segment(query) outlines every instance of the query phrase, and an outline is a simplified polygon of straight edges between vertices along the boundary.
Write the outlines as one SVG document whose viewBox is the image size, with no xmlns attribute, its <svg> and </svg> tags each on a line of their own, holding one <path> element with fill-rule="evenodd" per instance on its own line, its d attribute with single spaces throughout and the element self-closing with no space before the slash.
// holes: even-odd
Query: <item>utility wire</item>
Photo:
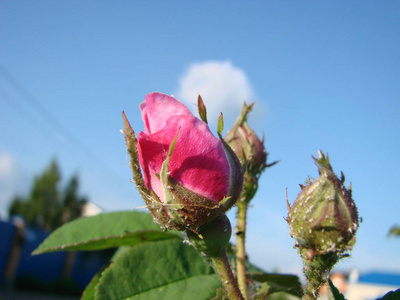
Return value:
<svg viewBox="0 0 400 300">
<path fill-rule="evenodd" d="M 14 96 L 10 94 L 7 90 L 0 87 L 0 96 L 1 94 L 0 100 L 7 103 L 11 108 L 15 110 L 22 115 L 24 115 L 24 120 L 28 121 L 34 128 L 35 126 L 38 131 L 44 131 L 49 135 L 53 134 L 55 133 L 51 133 L 48 129 L 43 127 L 43 126 L 39 127 L 38 125 L 37 118 L 30 113 L 24 106 L 18 103 Z"/>
<path fill-rule="evenodd" d="M 67 128 L 63 126 L 61 122 L 56 118 L 34 97 L 30 91 L 21 84 L 7 69 L 0 62 L 0 73 L 5 79 L 15 90 L 21 97 L 20 98 L 30 105 L 53 129 L 86 156 L 90 159 L 94 161 L 105 170 L 105 174 L 108 174 L 109 178 L 113 177 L 113 181 L 114 181 L 121 176 L 114 171 L 93 151 L 89 148 L 71 133 Z"/>
<path fill-rule="evenodd" d="M 0 63 L 0 72 L 9 84 L 16 90 L 23 100 L 27 103 L 38 112 L 47 123 L 56 131 L 72 144 L 78 148 L 87 155 L 91 156 L 95 154 L 71 134 L 71 132 L 66 128 L 30 93 L 10 72 Z"/>
</svg>

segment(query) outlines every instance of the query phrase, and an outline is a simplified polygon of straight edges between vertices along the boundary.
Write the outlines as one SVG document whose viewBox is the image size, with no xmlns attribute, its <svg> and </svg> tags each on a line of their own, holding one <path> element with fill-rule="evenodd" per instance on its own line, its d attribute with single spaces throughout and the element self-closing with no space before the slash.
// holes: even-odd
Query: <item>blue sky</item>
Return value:
<svg viewBox="0 0 400 300">
<path fill-rule="evenodd" d="M 196 94 L 201 93 L 212 117 L 224 112 L 226 129 L 230 127 L 239 112 L 242 101 L 255 102 L 255 109 L 250 118 L 250 124 L 261 136 L 264 132 L 270 160 L 280 160 L 279 164 L 266 171 L 261 178 L 261 186 L 249 212 L 248 252 L 252 261 L 267 270 L 277 269 L 289 272 L 299 272 L 301 264 L 283 218 L 286 214 L 285 192 L 288 187 L 289 201 L 293 202 L 300 189 L 298 185 L 318 173 L 311 157 L 320 149 L 329 153 L 336 173 L 344 172 L 348 183 L 352 181 L 354 198 L 364 220 L 358 232 L 358 240 L 351 257 L 337 266 L 342 269 L 358 268 L 400 271 L 399 239 L 385 237 L 392 224 L 400 223 L 398 191 L 400 162 L 399 156 L 400 108 L 400 3 L 395 1 L 254 1 L 247 3 L 223 1 L 0 1 L 0 210 L 3 216 L 10 197 L 16 193 L 26 193 L 29 189 L 33 176 L 40 173 L 54 157 L 58 159 L 65 180 L 78 171 L 81 179 L 81 191 L 106 211 L 131 209 L 144 206 L 132 182 L 123 137 L 120 131 L 122 124 L 120 114 L 123 109 L 137 132 L 143 129 L 138 106 L 148 92 L 158 91 L 174 95 L 195 110 Z M 228 214 L 234 222 L 234 210 Z"/>
</svg>

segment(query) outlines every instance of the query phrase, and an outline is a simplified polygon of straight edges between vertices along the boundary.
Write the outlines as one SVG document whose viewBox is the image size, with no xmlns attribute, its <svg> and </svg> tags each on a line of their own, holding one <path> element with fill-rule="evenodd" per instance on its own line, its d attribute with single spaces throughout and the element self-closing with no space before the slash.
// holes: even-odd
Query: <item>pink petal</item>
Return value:
<svg viewBox="0 0 400 300">
<path fill-rule="evenodd" d="M 169 165 L 169 169 L 173 178 L 180 184 L 189 190 L 216 202 L 217 203 L 223 199 L 227 194 L 229 186 L 229 166 L 220 140 L 213 135 L 206 124 L 193 116 L 194 115 L 175 115 L 166 120 L 165 127 L 158 131 L 151 134 L 141 132 L 138 136 L 138 145 L 139 159 L 143 170 L 146 186 L 151 189 L 165 202 L 165 198 L 162 186 L 160 181 L 154 173 L 160 174 L 162 163 L 166 159 L 170 144 L 175 136 L 179 127 L 180 129 L 179 135 Z M 147 97 L 146 99 L 146 111 L 147 109 Z M 152 124 L 149 128 L 153 129 Z"/>
<path fill-rule="evenodd" d="M 192 115 L 189 109 L 183 104 L 174 98 L 165 94 L 155 92 L 147 94 L 145 98 L 145 102 L 142 102 L 139 106 L 141 110 L 142 114 L 142 118 L 145 125 L 145 133 L 150 134 L 158 131 L 164 128 L 168 119 L 169 118 L 174 115 Z"/>
</svg>

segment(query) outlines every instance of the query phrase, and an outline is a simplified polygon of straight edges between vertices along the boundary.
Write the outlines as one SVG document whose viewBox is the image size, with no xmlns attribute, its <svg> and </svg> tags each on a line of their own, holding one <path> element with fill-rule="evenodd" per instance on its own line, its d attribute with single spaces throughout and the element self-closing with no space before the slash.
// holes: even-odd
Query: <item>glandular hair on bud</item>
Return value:
<svg viewBox="0 0 400 300">
<path fill-rule="evenodd" d="M 254 104 L 248 105 L 244 103 L 241 113 L 233 126 L 228 132 L 225 138 L 225 140 L 230 146 L 246 169 L 245 171 L 247 171 L 255 176 L 259 176 L 263 170 L 267 167 L 266 160 L 267 162 L 267 153 L 264 146 L 264 139 L 260 140 L 259 138 L 247 122 L 248 114 L 252 109 Z"/>
<path fill-rule="evenodd" d="M 291 236 L 296 240 L 297 245 L 301 248 L 308 249 L 308 258 L 311 251 L 316 254 L 323 254 L 331 252 L 342 253 L 351 249 L 355 241 L 355 234 L 359 225 L 357 208 L 352 197 L 351 189 L 347 189 L 344 185 L 344 177 L 342 174 L 342 180 L 336 176 L 329 162 L 328 156 L 325 157 L 323 153 L 319 151 L 319 159 L 314 158 L 319 171 L 319 177 L 307 185 L 303 186 L 293 205 L 289 209 L 287 220 L 289 224 Z"/>
<path fill-rule="evenodd" d="M 335 264 L 342 258 L 349 255 L 345 252 L 350 251 L 355 242 L 355 235 L 359 225 L 359 219 L 357 209 L 353 199 L 351 189 L 344 186 L 344 176 L 342 172 L 341 180 L 336 176 L 329 162 L 329 158 L 319 151 L 319 157 L 314 159 L 319 171 L 319 177 L 310 183 L 304 185 L 300 185 L 301 191 L 292 206 L 288 205 L 288 216 L 286 219 L 290 228 L 290 234 L 296 241 L 295 245 L 298 249 L 303 261 L 303 271 L 307 279 L 308 283 L 305 290 L 305 299 L 316 299 L 322 286 L 327 280 L 327 276 Z"/>
</svg>

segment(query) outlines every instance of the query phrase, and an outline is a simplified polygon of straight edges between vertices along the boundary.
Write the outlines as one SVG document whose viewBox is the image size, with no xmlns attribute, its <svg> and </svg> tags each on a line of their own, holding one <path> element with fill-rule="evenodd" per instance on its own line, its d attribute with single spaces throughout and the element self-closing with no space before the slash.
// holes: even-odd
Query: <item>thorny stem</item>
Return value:
<svg viewBox="0 0 400 300">
<path fill-rule="evenodd" d="M 230 266 L 226 252 L 226 249 L 218 254 L 209 256 L 211 260 L 214 270 L 218 274 L 223 285 L 223 287 L 228 296 L 229 300 L 244 300 L 244 299 L 238 286 L 236 279 L 233 274 L 232 270 Z"/>
<path fill-rule="evenodd" d="M 236 253 L 236 265 L 238 281 L 239 287 L 243 295 L 246 300 L 248 299 L 248 293 L 246 273 L 246 268 L 245 264 L 246 260 L 245 241 L 246 226 L 247 212 L 248 202 L 239 200 L 237 204 L 238 209 L 237 214 L 237 219 L 236 234 L 237 238 Z"/>
</svg>

